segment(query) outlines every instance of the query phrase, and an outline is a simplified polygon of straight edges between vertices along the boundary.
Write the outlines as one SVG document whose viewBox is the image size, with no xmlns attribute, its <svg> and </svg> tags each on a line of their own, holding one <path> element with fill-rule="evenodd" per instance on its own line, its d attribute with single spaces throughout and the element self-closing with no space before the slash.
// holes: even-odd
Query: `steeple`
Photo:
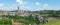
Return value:
<svg viewBox="0 0 60 25">
<path fill-rule="evenodd" d="M 17 10 L 16 15 L 18 15 L 19 9 L 19 7 L 17 7 Z"/>
<path fill-rule="evenodd" d="M 19 6 L 17 9 L 17 12 L 19 12 Z"/>
<path fill-rule="evenodd" d="M 19 6 L 18 9 L 19 11 Z"/>
</svg>

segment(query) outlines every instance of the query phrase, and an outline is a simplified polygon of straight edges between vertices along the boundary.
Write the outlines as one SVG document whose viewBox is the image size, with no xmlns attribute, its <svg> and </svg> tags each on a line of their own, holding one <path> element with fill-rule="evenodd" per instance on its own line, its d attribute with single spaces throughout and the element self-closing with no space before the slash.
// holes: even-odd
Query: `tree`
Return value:
<svg viewBox="0 0 60 25">
<path fill-rule="evenodd" d="M 11 19 L 7 19 L 3 17 L 3 18 L 0 19 L 0 25 L 12 25 L 12 23 Z"/>
</svg>

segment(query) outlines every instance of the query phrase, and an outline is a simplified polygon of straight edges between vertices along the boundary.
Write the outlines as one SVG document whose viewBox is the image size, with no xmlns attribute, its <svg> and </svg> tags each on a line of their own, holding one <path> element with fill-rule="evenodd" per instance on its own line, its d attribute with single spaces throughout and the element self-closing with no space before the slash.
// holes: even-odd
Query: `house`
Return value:
<svg viewBox="0 0 60 25">
<path fill-rule="evenodd" d="M 16 12 L 7 12 L 7 15 L 13 15 L 14 17 L 15 13 Z"/>
<path fill-rule="evenodd" d="M 7 12 L 0 10 L 0 16 L 5 15 L 7 15 Z"/>
<path fill-rule="evenodd" d="M 19 9 L 19 6 L 17 10 L 15 11 L 17 12 L 12 12 L 8 11 L 10 12 L 0 10 L 0 16 L 5 15 L 14 15 L 12 16 L 16 15 L 23 16 L 28 16 L 29 14 L 29 13 Z"/>
</svg>

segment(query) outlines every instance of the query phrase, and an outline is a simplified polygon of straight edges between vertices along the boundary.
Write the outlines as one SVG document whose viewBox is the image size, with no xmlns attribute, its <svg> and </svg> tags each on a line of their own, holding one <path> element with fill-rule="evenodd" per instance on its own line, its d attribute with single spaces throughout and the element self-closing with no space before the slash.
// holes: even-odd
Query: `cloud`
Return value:
<svg viewBox="0 0 60 25">
<path fill-rule="evenodd" d="M 33 7 L 28 7 L 24 6 L 26 7 L 21 8 L 21 10 L 29 11 L 33 11 Z"/>
<path fill-rule="evenodd" d="M 25 4 L 27 4 L 27 2 L 25 2 L 22 0 L 15 0 L 21 5 L 19 6 L 24 7 Z"/>
<path fill-rule="evenodd" d="M 0 4 L 0 6 L 4 6 L 4 4 Z"/>
<path fill-rule="evenodd" d="M 48 4 L 44 4 L 43 6 L 44 8 L 48 8 Z"/>
<path fill-rule="evenodd" d="M 23 1 L 21 0 L 16 0 L 21 6 L 23 3 Z"/>
<path fill-rule="evenodd" d="M 39 11 L 43 8 L 32 7 L 26 7 L 25 9 L 29 11 Z"/>
<path fill-rule="evenodd" d="M 25 7 L 23 4 L 21 7 Z"/>
<path fill-rule="evenodd" d="M 12 6 L 16 6 L 16 4 L 12 4 Z"/>
<path fill-rule="evenodd" d="M 35 3 L 36 5 L 40 5 L 40 3 L 38 2 Z"/>
<path fill-rule="evenodd" d="M 25 2 L 22 0 L 15 0 L 21 5 L 27 4 L 27 2 Z"/>
</svg>

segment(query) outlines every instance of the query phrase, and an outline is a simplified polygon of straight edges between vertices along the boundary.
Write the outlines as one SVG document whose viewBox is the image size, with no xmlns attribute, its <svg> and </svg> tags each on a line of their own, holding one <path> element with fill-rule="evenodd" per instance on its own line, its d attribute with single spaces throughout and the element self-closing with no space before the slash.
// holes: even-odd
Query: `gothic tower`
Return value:
<svg viewBox="0 0 60 25">
<path fill-rule="evenodd" d="M 18 15 L 19 9 L 19 7 L 17 7 L 17 11 L 16 11 L 15 15 Z"/>
<path fill-rule="evenodd" d="M 19 12 L 19 8 L 18 6 L 17 12 Z"/>
</svg>

